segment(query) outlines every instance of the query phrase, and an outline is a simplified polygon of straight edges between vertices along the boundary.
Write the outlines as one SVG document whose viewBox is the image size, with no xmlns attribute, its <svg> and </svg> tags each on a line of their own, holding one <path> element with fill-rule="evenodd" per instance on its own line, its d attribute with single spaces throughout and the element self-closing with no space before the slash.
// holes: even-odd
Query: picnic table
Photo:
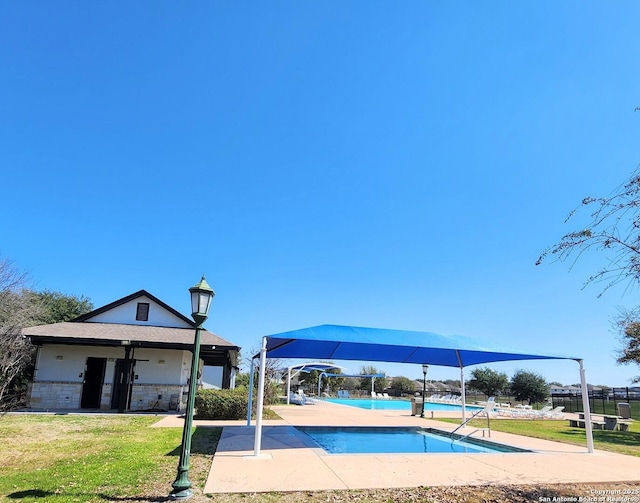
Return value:
<svg viewBox="0 0 640 503">
<path fill-rule="evenodd" d="M 615 415 L 597 414 L 590 414 L 592 427 L 595 429 L 608 430 L 615 430 L 616 428 L 621 431 L 627 431 L 631 422 L 632 421 L 624 419 L 620 416 Z M 585 428 L 585 416 L 584 412 L 578 412 L 578 419 L 572 418 L 568 419 L 570 427 L 576 427 Z"/>
</svg>

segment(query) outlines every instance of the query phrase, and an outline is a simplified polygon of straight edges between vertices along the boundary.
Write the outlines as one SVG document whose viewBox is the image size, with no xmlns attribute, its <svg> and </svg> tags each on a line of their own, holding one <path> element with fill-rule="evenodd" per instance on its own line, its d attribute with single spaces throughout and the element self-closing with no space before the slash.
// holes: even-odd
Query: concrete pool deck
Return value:
<svg viewBox="0 0 640 503">
<path fill-rule="evenodd" d="M 294 426 L 420 426 L 452 431 L 457 425 L 411 416 L 408 411 L 381 410 L 367 410 L 324 402 L 315 405 L 297 406 L 275 406 L 271 407 L 282 419 L 264 421 L 261 455 L 254 458 L 254 427 L 238 421 L 194 421 L 195 426 L 220 426 L 224 427 L 205 487 L 204 493 L 271 492 L 420 487 L 418 486 L 632 482 L 640 479 L 640 458 L 601 451 L 589 454 L 586 446 L 576 446 L 493 431 L 490 440 L 535 451 L 530 453 L 432 454 L 327 454 L 322 449 L 311 447 L 305 435 L 297 431 Z M 176 416 L 167 416 L 154 426 L 182 426 L 183 420 Z M 456 417 L 456 413 L 435 411 L 433 417 Z"/>
</svg>

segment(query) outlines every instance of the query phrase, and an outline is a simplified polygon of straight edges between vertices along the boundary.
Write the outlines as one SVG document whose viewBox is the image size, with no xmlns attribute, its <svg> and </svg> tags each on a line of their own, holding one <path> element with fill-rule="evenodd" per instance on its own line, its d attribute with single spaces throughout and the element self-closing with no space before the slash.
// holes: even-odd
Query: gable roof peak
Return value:
<svg viewBox="0 0 640 503">
<path fill-rule="evenodd" d="M 195 322 L 170 306 L 144 289 L 135 292 L 85 314 L 79 316 L 69 321 L 72 322 L 84 322 L 88 321 L 92 318 L 141 297 L 146 297 L 159 305 L 191 326 L 195 328 Z"/>
</svg>

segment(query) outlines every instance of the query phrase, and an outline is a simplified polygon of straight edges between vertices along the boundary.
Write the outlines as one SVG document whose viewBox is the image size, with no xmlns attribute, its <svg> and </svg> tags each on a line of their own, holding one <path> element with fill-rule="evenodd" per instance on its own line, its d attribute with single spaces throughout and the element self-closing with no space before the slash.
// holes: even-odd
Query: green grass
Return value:
<svg viewBox="0 0 640 503">
<path fill-rule="evenodd" d="M 155 428 L 149 427 L 159 419 L 153 416 L 93 415 L 8 415 L 0 418 L 0 501 L 43 502 L 100 502 L 113 501 L 150 502 L 165 501 L 175 478 L 181 439 L 181 428 Z M 581 445 L 587 445 L 584 429 L 570 428 L 567 421 L 494 419 L 490 422 L 493 430 Z M 191 466 L 190 475 L 195 495 L 190 502 L 212 501 L 210 497 L 201 495 L 217 445 L 221 428 L 197 427 L 192 437 Z M 634 423 L 628 432 L 594 430 L 595 448 L 640 457 L 640 423 Z M 247 496 L 215 496 L 215 501 L 244 501 Z M 486 426 L 486 420 L 474 420 L 478 427 Z M 319 495 L 314 501 L 327 501 L 326 496 Z M 351 493 L 345 492 L 344 499 L 335 501 L 348 501 Z M 255 501 L 268 501 L 268 496 L 262 496 Z"/>
<path fill-rule="evenodd" d="M 490 425 L 492 430 L 577 445 L 586 446 L 586 433 L 584 428 L 571 428 L 566 420 L 491 419 Z M 593 430 L 594 444 L 595 449 L 640 457 L 640 423 L 634 422 L 630 427 L 629 431 L 615 431 Z M 487 427 L 486 418 L 472 420 L 468 424 L 475 427 Z M 442 418 L 441 421 L 459 423 L 460 419 L 448 419 Z"/>
<path fill-rule="evenodd" d="M 157 421 L 157 417 L 106 416 L 94 415 L 88 416 L 8 415 L 0 418 L 0 473 L 0 495 L 25 502 L 35 501 L 68 502 L 110 501 L 151 492 L 158 493 L 157 480 L 163 480 L 164 495 L 168 494 L 175 477 L 181 439 L 181 428 L 149 428 L 151 424 Z M 199 451 L 205 451 L 209 458 L 215 450 L 220 429 L 197 428 L 193 436 L 192 464 Z M 201 486 L 204 482 L 202 474 L 192 473 L 191 481 L 195 484 L 194 476 L 199 477 Z"/>
</svg>

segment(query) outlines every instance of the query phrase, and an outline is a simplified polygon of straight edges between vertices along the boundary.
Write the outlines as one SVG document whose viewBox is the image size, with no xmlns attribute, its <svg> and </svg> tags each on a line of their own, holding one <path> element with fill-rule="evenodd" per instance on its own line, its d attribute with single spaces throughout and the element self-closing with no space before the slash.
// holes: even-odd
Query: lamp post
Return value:
<svg viewBox="0 0 640 503">
<path fill-rule="evenodd" d="M 204 274 L 199 283 L 189 289 L 191 294 L 192 316 L 196 325 L 191 367 L 191 373 L 188 385 L 188 398 L 182 437 L 180 456 L 176 478 L 172 485 L 173 489 L 169 495 L 171 500 L 183 500 L 192 496 L 191 483 L 188 476 L 189 470 L 191 443 L 191 434 L 195 400 L 196 387 L 198 375 L 201 327 L 207 318 L 211 302 L 215 294 L 213 290 L 207 283 Z"/>
<path fill-rule="evenodd" d="M 428 365 L 423 363 L 422 367 L 423 373 L 423 380 L 422 401 L 422 410 L 420 415 L 421 419 L 425 417 L 424 410 L 425 412 L 425 406 L 426 384 L 426 378 L 428 369 Z"/>
</svg>

